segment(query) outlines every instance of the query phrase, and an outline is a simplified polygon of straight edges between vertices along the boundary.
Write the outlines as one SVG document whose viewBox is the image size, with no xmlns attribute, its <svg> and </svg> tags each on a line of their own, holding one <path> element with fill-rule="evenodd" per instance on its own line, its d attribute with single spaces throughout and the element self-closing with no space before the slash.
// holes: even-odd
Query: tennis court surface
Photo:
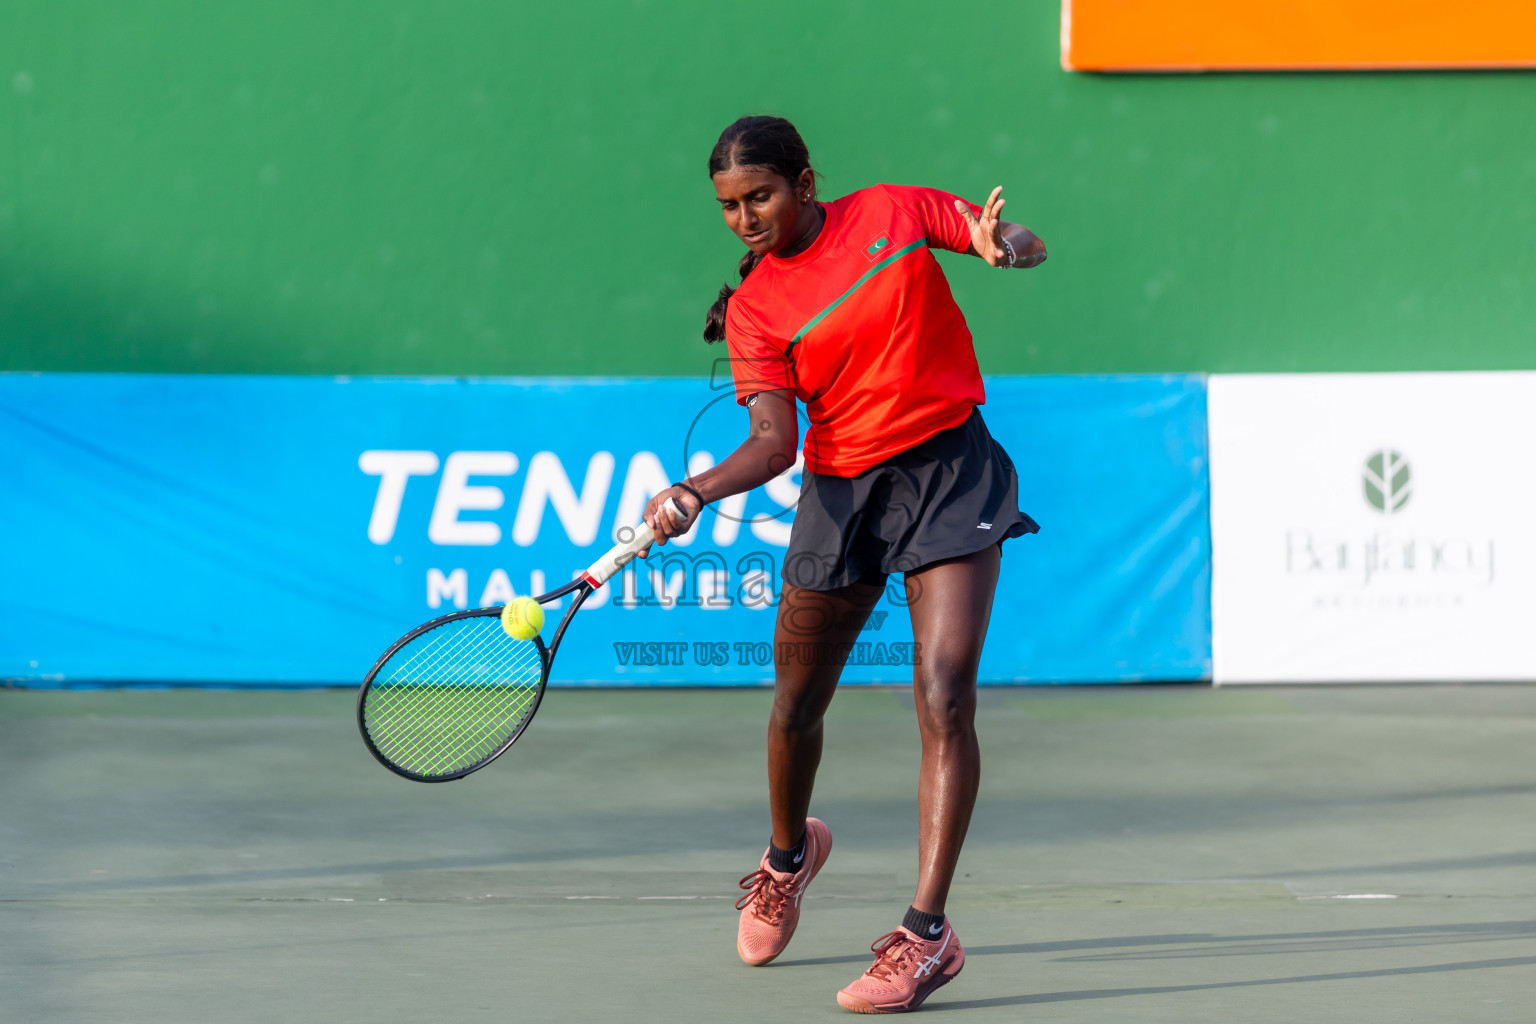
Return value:
<svg viewBox="0 0 1536 1024">
<path fill-rule="evenodd" d="M 647 1020 L 720 1022 L 848 1018 L 832 997 L 868 963 L 867 944 L 898 923 L 915 879 L 915 724 L 907 691 L 844 690 L 833 705 L 815 813 L 832 825 L 836 844 L 787 953 L 768 968 L 745 968 L 734 951 L 736 879 L 752 870 L 767 836 L 762 757 L 767 691 L 552 691 L 527 736 L 498 763 L 460 783 L 423 786 L 392 777 L 365 752 L 352 720 L 352 692 L 0 691 L 0 1020 L 22 1022 Z M 923 1017 L 976 1021 L 1529 1021 L 1536 982 L 1536 688 L 1405 687 L 1216 691 L 1197 686 L 1057 690 L 986 689 L 982 696 L 983 789 L 949 912 L 970 955 L 961 978 L 929 999 Z"/>
</svg>

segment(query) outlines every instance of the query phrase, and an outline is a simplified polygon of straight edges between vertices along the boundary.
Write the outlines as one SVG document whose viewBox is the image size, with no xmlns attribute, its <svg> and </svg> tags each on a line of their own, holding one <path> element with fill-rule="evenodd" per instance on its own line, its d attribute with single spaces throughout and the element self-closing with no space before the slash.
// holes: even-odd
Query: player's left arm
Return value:
<svg viewBox="0 0 1536 1024">
<path fill-rule="evenodd" d="M 966 220 L 971 236 L 970 246 L 966 251 L 971 255 L 978 256 L 994 267 L 1009 267 L 1010 246 L 1014 256 L 1011 267 L 1023 269 L 1035 267 L 1046 260 L 1046 248 L 1041 239 L 1025 226 L 1002 221 L 999 215 L 1006 201 L 1001 198 L 1002 187 L 998 186 L 992 191 L 977 216 L 964 201 L 956 200 L 954 206 Z"/>
</svg>

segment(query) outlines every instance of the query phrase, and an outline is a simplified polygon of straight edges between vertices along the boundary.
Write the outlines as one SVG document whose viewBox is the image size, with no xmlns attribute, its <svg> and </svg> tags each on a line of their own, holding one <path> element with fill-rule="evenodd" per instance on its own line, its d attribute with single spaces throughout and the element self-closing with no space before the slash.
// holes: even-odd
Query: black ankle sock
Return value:
<svg viewBox="0 0 1536 1024">
<path fill-rule="evenodd" d="M 796 845 L 788 849 L 782 849 L 773 844 L 771 840 L 768 854 L 769 866 L 772 870 L 783 873 L 795 873 L 799 871 L 803 864 L 805 850 L 805 838 L 803 833 L 801 838 Z"/>
<path fill-rule="evenodd" d="M 939 939 L 943 934 L 945 919 L 945 914 L 933 914 L 922 912 L 913 907 L 909 907 L 902 922 L 903 927 L 930 941 Z"/>
</svg>

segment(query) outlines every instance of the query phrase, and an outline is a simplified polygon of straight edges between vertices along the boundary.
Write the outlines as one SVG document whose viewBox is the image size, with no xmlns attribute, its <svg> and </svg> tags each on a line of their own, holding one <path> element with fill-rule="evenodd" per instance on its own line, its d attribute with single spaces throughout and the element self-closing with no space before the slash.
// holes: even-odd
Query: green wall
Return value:
<svg viewBox="0 0 1536 1024">
<path fill-rule="evenodd" d="M 1060 71 L 1055 0 L 1008 2 L 545 3 L 268 0 L 264 3 L 7 1 L 0 9 L 0 369 L 430 374 L 703 373 L 715 354 L 698 339 L 703 311 L 740 253 L 714 208 L 703 162 L 718 130 L 741 112 L 780 111 L 801 125 L 831 196 L 879 181 L 932 184 L 976 197 L 1005 184 L 1010 214 L 1046 238 L 1052 258 L 1039 271 L 1003 275 L 957 256 L 946 263 L 988 372 L 1536 368 L 1536 78 L 1528 74 L 1085 76 Z"/>
</svg>

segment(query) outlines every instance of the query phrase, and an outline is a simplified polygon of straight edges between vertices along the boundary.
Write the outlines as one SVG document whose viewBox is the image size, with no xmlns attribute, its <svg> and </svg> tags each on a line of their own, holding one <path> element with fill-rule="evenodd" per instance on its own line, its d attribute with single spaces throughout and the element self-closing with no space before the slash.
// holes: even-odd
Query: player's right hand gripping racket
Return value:
<svg viewBox="0 0 1536 1024">
<path fill-rule="evenodd" d="M 569 584 L 533 599 L 541 604 L 572 594 L 571 603 L 547 648 L 538 634 L 530 640 L 516 640 L 502 628 L 501 605 L 458 612 L 429 621 L 403 636 L 388 649 L 364 678 L 356 710 L 360 729 L 369 750 L 385 766 L 401 776 L 421 782 L 442 782 L 461 778 L 490 763 L 510 747 L 526 729 L 542 699 L 556 651 L 581 603 L 655 540 L 651 527 L 641 524 L 629 539 L 617 544 Z M 679 523 L 686 523 L 687 515 L 670 498 L 666 505 Z"/>
</svg>

